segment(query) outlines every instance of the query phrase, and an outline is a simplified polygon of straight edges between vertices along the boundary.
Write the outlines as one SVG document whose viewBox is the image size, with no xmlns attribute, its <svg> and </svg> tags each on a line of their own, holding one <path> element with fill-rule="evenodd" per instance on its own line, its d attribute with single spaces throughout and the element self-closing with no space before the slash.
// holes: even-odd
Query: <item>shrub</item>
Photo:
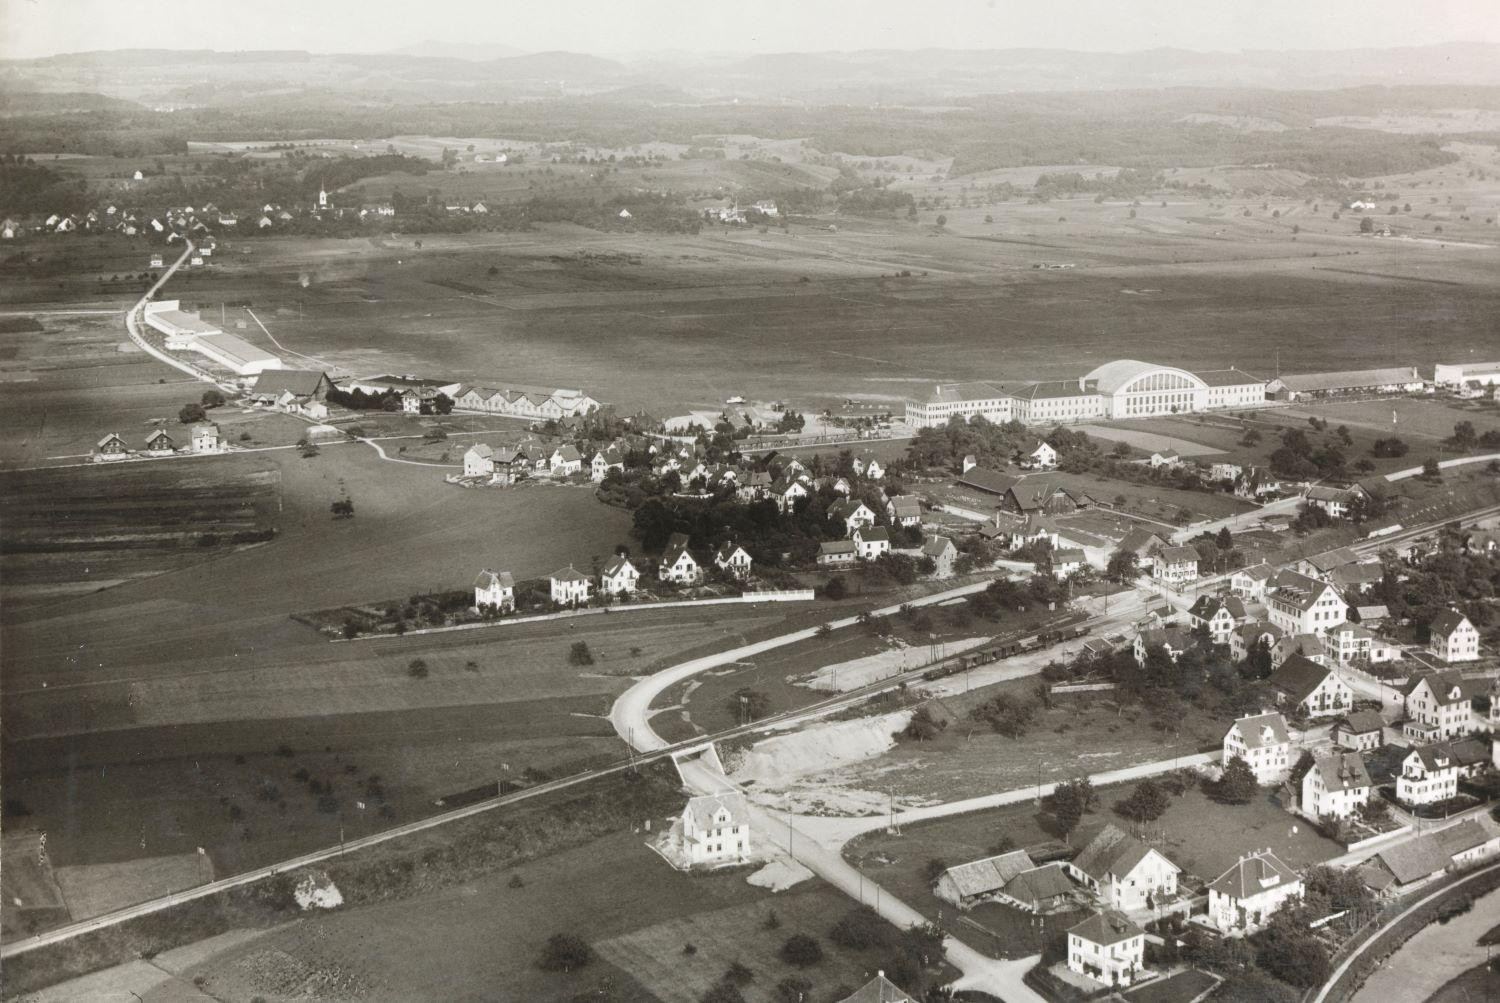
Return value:
<svg viewBox="0 0 1500 1003">
<path fill-rule="evenodd" d="M 593 953 L 591 947 L 579 937 L 570 934 L 558 933 L 551 936 L 544 947 L 537 963 L 542 970 L 570 972 L 587 965 L 593 960 Z"/>
<path fill-rule="evenodd" d="M 408 675 L 417 679 L 424 679 L 428 677 L 429 673 L 429 669 L 424 660 L 419 658 L 411 661 L 408 666 Z"/>
<path fill-rule="evenodd" d="M 518 889 L 524 887 L 525 882 L 518 873 L 513 872 L 507 882 L 507 886 L 512 889 Z"/>
<path fill-rule="evenodd" d="M 736 960 L 727 969 L 723 978 L 723 982 L 737 986 L 747 985 L 754 980 L 754 974 L 747 966 Z"/>
<path fill-rule="evenodd" d="M 800 968 L 805 968 L 820 963 L 823 959 L 823 951 L 817 940 L 806 934 L 798 933 L 790 936 L 781 947 L 779 954 L 783 961 Z"/>
<path fill-rule="evenodd" d="M 783 1003 L 802 1003 L 809 998 L 812 986 L 811 981 L 801 976 L 788 976 L 776 984 L 776 998 Z M 844 997 L 836 996 L 837 1000 Z"/>
<path fill-rule="evenodd" d="M 695 956 L 698 950 L 695 944 L 689 942 L 684 944 L 683 951 L 682 953 L 686 956 Z"/>
<path fill-rule="evenodd" d="M 594 664 L 594 659 L 587 643 L 583 641 L 577 641 L 572 644 L 568 658 L 570 664 L 576 666 L 586 666 Z"/>
</svg>

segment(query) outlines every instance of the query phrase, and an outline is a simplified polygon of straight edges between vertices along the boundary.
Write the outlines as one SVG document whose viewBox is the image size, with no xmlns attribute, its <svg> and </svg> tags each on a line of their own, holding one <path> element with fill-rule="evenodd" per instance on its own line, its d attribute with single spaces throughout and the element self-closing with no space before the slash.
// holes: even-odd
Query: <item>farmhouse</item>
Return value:
<svg viewBox="0 0 1500 1003">
<path fill-rule="evenodd" d="M 611 470 L 624 471 L 624 454 L 616 445 L 612 444 L 604 449 L 596 452 L 590 460 L 590 475 L 593 482 L 602 482 Z"/>
<path fill-rule="evenodd" d="M 1133 553 L 1139 559 L 1149 558 L 1158 550 L 1167 546 L 1167 541 L 1160 536 L 1149 530 L 1139 527 L 1134 527 L 1118 542 L 1117 551 Z"/>
<path fill-rule="evenodd" d="M 332 383 L 325 372 L 287 369 L 275 369 L 259 374 L 247 393 L 250 403 L 280 406 L 288 410 L 294 410 L 311 402 L 324 402 Z"/>
<path fill-rule="evenodd" d="M 1242 936 L 1260 929 L 1286 900 L 1303 894 L 1303 882 L 1289 866 L 1269 849 L 1243 857 L 1210 885 L 1208 915 L 1213 926 L 1226 936 Z"/>
<path fill-rule="evenodd" d="M 1397 800 L 1404 805 L 1416 805 L 1440 802 L 1456 796 L 1460 766 L 1451 749 L 1445 742 L 1413 748 L 1402 761 L 1396 785 Z"/>
<path fill-rule="evenodd" d="M 1169 449 L 1164 451 L 1153 452 L 1148 461 L 1151 468 L 1159 468 L 1163 467 L 1172 468 L 1180 467 L 1183 461 L 1177 450 Z"/>
<path fill-rule="evenodd" d="M 1452 858 L 1435 835 L 1424 835 L 1384 848 L 1376 854 L 1375 868 L 1392 881 L 1394 893 L 1402 895 L 1443 875 L 1452 864 Z"/>
<path fill-rule="evenodd" d="M 1324 511 L 1330 518 L 1341 519 L 1348 517 L 1355 502 L 1360 500 L 1369 501 L 1369 493 L 1360 485 L 1354 484 L 1347 486 L 1323 485 L 1313 485 L 1307 489 L 1304 496 L 1309 504 Z"/>
<path fill-rule="evenodd" d="M 1434 371 L 1434 384 L 1449 389 L 1458 389 L 1476 382 L 1483 386 L 1491 386 L 1500 385 L 1500 362 L 1469 364 L 1436 364 Z"/>
<path fill-rule="evenodd" d="M 474 584 L 475 600 L 475 608 L 481 610 L 491 606 L 498 611 L 510 612 L 515 610 L 514 580 L 511 572 L 485 569 L 479 573 Z"/>
<path fill-rule="evenodd" d="M 1051 469 L 1057 466 L 1058 455 L 1055 449 L 1044 441 L 1027 455 L 1027 465 L 1033 469 Z"/>
<path fill-rule="evenodd" d="M 701 580 L 702 572 L 698 563 L 689 551 L 690 539 L 686 534 L 676 533 L 670 537 L 658 565 L 658 580 L 680 584 L 694 584 Z"/>
<path fill-rule="evenodd" d="M 1227 763 L 1231 758 L 1239 757 L 1249 765 L 1259 785 L 1266 786 L 1281 782 L 1290 767 L 1290 740 L 1285 721 L 1279 713 L 1265 713 L 1236 720 L 1225 735 L 1222 745 L 1222 762 Z"/>
<path fill-rule="evenodd" d="M 489 445 L 482 443 L 476 443 L 466 450 L 463 457 L 464 477 L 491 477 L 495 472 L 494 451 Z"/>
<path fill-rule="evenodd" d="M 1198 576 L 1198 567 L 1199 555 L 1196 549 L 1190 546 L 1169 546 L 1161 549 L 1153 556 L 1152 580 L 1171 586 L 1179 586 L 1196 580 Z"/>
<path fill-rule="evenodd" d="M 605 594 L 618 596 L 635 593 L 640 574 L 625 554 L 617 554 L 604 565 L 600 574 L 600 588 Z"/>
<path fill-rule="evenodd" d="M 551 601 L 560 605 L 583 604 L 588 601 L 591 582 L 588 576 L 577 571 L 570 565 L 566 568 L 553 573 L 549 577 Z"/>
<path fill-rule="evenodd" d="M 1084 570 L 1086 566 L 1086 555 L 1082 549 L 1065 548 L 1054 551 L 1052 555 L 1052 572 L 1054 577 L 1060 580 L 1065 579 Z"/>
<path fill-rule="evenodd" d="M 1276 669 L 1266 682 L 1276 692 L 1278 703 L 1301 711 L 1311 717 L 1320 717 L 1343 714 L 1353 706 L 1353 692 L 1349 685 L 1334 671 L 1301 655 L 1292 655 Z"/>
<path fill-rule="evenodd" d="M 1025 850 L 1015 850 L 948 868 L 939 877 L 933 890 L 937 897 L 961 908 L 966 909 L 993 896 L 1019 875 L 1033 869 L 1035 864 Z"/>
<path fill-rule="evenodd" d="M 1292 401 L 1358 395 L 1418 393 L 1431 389 L 1429 385 L 1418 373 L 1415 367 L 1391 368 L 1288 375 L 1275 378 L 1267 384 L 1267 394 L 1274 399 Z"/>
<path fill-rule="evenodd" d="M 1103 828 L 1066 867 L 1070 875 L 1096 893 L 1107 907 L 1129 911 L 1154 907 L 1155 903 L 1176 893 L 1179 868 L 1158 851 L 1146 845 L 1110 823 Z"/>
<path fill-rule="evenodd" d="M 1440 846 L 1451 858 L 1454 866 L 1463 866 L 1477 862 L 1500 852 L 1500 825 L 1486 815 L 1478 815 L 1432 834 Z"/>
<path fill-rule="evenodd" d="M 582 458 L 577 449 L 571 444 L 564 444 L 556 449 L 550 456 L 549 465 L 552 475 L 557 477 L 568 476 L 579 473 L 582 468 Z"/>
<path fill-rule="evenodd" d="M 743 795 L 734 791 L 730 793 L 692 797 L 687 803 L 679 820 L 682 844 L 689 866 L 713 866 L 745 861 L 751 854 L 749 811 Z"/>
<path fill-rule="evenodd" d="M 1300 794 L 1302 810 L 1309 817 L 1315 820 L 1330 818 L 1348 818 L 1368 803 L 1372 788 L 1372 782 L 1361 756 L 1357 752 L 1341 751 L 1315 755 L 1313 765 L 1303 777 Z"/>
<path fill-rule="evenodd" d="M 1383 745 L 1384 722 L 1379 713 L 1371 710 L 1361 710 L 1352 713 L 1335 722 L 1331 733 L 1331 737 L 1336 747 L 1358 751 L 1372 750 Z"/>
<path fill-rule="evenodd" d="M 1106 910 L 1095 914 L 1068 930 L 1068 969 L 1107 986 L 1129 986 L 1143 970 L 1145 932 L 1118 911 Z"/>
<path fill-rule="evenodd" d="M 958 551 L 952 540 L 944 536 L 931 536 L 924 544 L 922 551 L 924 556 L 933 559 L 936 577 L 943 578 L 949 577 L 953 572 L 954 563 L 958 555 Z"/>
<path fill-rule="evenodd" d="M 150 434 L 146 440 L 143 454 L 150 456 L 168 456 L 175 454 L 175 446 L 170 436 L 165 430 L 158 428 Z"/>
<path fill-rule="evenodd" d="M 914 496 L 906 495 L 899 495 L 887 500 L 887 513 L 893 526 L 910 527 L 920 525 L 922 516 L 920 504 Z"/>
<path fill-rule="evenodd" d="M 1479 656 L 1479 634 L 1466 616 L 1454 610 L 1447 610 L 1438 614 L 1429 625 L 1429 639 L 1428 650 L 1438 658 L 1451 663 L 1477 660 Z"/>
</svg>

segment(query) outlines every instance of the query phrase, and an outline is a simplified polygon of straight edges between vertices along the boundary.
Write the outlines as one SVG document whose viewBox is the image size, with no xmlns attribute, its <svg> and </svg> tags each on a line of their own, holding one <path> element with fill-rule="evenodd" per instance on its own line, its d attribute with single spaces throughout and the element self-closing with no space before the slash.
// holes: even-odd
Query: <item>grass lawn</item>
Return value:
<svg viewBox="0 0 1500 1003">
<path fill-rule="evenodd" d="M 1427 999 L 1426 1003 L 1478 1003 L 1500 998 L 1500 970 L 1489 964 L 1480 964 L 1449 981 Z"/>
<path fill-rule="evenodd" d="M 772 954 L 786 936 L 800 929 L 821 937 L 849 905 L 847 898 L 814 880 L 777 896 L 744 883 L 744 872 L 690 876 L 672 870 L 644 844 L 644 836 L 625 831 L 517 867 L 523 885 L 513 889 L 507 872 L 411 898 L 312 917 L 209 961 L 191 973 L 205 977 L 207 990 L 220 998 L 247 999 L 254 994 L 284 995 L 288 976 L 327 976 L 381 999 L 567 999 L 611 979 L 619 1000 L 679 999 L 685 982 L 714 982 L 731 960 L 740 960 L 757 974 L 756 987 L 768 988 L 785 968 Z M 542 971 L 534 964 L 548 936 L 563 931 L 589 940 L 599 954 L 593 963 L 569 974 Z M 825 943 L 830 959 L 810 973 L 816 984 L 830 987 L 857 978 L 861 959 L 845 957 Z M 755 935 L 773 907 L 784 922 L 778 937 Z M 699 945 L 699 954 L 689 960 L 680 953 L 687 939 Z"/>
<path fill-rule="evenodd" d="M 1191 1003 L 1202 994 L 1216 985 L 1221 981 L 1214 976 L 1202 971 L 1191 969 L 1163 979 L 1154 980 L 1138 988 L 1127 991 L 1124 995 L 1131 1003 Z"/>
<path fill-rule="evenodd" d="M 1343 847 L 1317 833 L 1305 820 L 1289 814 L 1272 800 L 1268 790 L 1263 789 L 1257 799 L 1246 805 L 1224 805 L 1210 799 L 1198 789 L 1190 789 L 1171 801 L 1168 812 L 1147 827 L 1147 835 L 1174 863 L 1206 882 L 1213 881 L 1247 852 L 1269 848 L 1296 870 L 1342 855 Z M 1129 794 L 1129 787 L 1113 789 L 1100 798 L 1106 806 Z"/>
</svg>

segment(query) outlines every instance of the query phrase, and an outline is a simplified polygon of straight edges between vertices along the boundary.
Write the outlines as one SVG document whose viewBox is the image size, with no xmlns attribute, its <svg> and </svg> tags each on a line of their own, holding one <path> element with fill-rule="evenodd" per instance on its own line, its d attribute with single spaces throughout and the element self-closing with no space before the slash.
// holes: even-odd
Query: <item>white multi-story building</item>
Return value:
<svg viewBox="0 0 1500 1003">
<path fill-rule="evenodd" d="M 551 598 L 553 602 L 563 605 L 574 603 L 582 604 L 588 601 L 591 584 L 590 577 L 570 567 L 558 571 L 549 576 Z"/>
<path fill-rule="evenodd" d="M 1070 970 L 1104 985 L 1124 987 L 1132 984 L 1142 971 L 1144 963 L 1144 931 L 1116 910 L 1106 910 L 1095 914 L 1068 930 L 1068 966 Z"/>
<path fill-rule="evenodd" d="M 1416 805 L 1440 802 L 1456 796 L 1460 767 L 1450 747 L 1445 742 L 1413 748 L 1402 761 L 1401 771 L 1397 778 L 1396 790 L 1397 800 L 1404 805 Z"/>
<path fill-rule="evenodd" d="M 1348 619 L 1348 605 L 1331 584 L 1296 572 L 1284 572 L 1273 579 L 1274 588 L 1268 592 L 1267 602 L 1270 621 L 1290 636 L 1302 634 L 1320 634 Z"/>
<path fill-rule="evenodd" d="M 1467 680 L 1455 669 L 1415 676 L 1408 684 L 1405 691 L 1406 720 L 1403 725 L 1403 733 L 1415 742 L 1430 742 L 1458 738 L 1485 727 L 1486 723 L 1474 711 L 1474 699 L 1485 694 L 1484 680 Z"/>
<path fill-rule="evenodd" d="M 993 423 L 1004 423 L 1012 420 L 1012 400 L 1009 394 L 996 385 L 980 382 L 937 384 L 932 393 L 921 400 L 908 401 L 906 407 L 907 422 L 915 428 L 937 427 L 947 424 L 953 417 L 960 417 L 967 421 L 978 415 Z"/>
<path fill-rule="evenodd" d="M 1238 756 L 1248 764 L 1260 785 L 1265 786 L 1277 783 L 1284 779 L 1290 767 L 1290 740 L 1285 721 L 1279 713 L 1266 713 L 1236 720 L 1225 735 L 1222 746 L 1222 760 L 1226 765 L 1231 758 Z"/>
<path fill-rule="evenodd" d="M 1284 661 L 1268 679 L 1268 683 L 1284 706 L 1300 709 L 1310 717 L 1321 717 L 1341 715 L 1352 709 L 1354 696 L 1352 688 L 1336 671 L 1303 655 L 1293 654 Z"/>
<path fill-rule="evenodd" d="M 601 568 L 600 579 L 601 591 L 611 595 L 626 595 L 634 593 L 640 576 L 638 571 L 626 555 L 617 554 Z"/>
<path fill-rule="evenodd" d="M 1180 869 L 1159 851 L 1143 843 L 1112 824 L 1107 824 L 1080 852 L 1074 859 L 1064 865 L 1070 875 L 1095 893 L 1106 907 L 1130 911 L 1151 908 L 1176 894 Z"/>
<path fill-rule="evenodd" d="M 678 533 L 671 536 L 658 565 L 658 579 L 678 584 L 694 584 L 701 580 L 702 574 L 700 566 L 689 550 L 690 540 L 687 535 Z"/>
<path fill-rule="evenodd" d="M 1214 927 L 1227 936 L 1242 936 L 1259 930 L 1286 900 L 1302 895 L 1304 886 L 1300 876 L 1268 849 L 1242 858 L 1211 884 L 1209 890 L 1208 918 Z"/>
<path fill-rule="evenodd" d="M 730 793 L 694 797 L 689 800 L 680 817 L 682 845 L 689 866 L 711 866 L 741 862 L 751 857 L 751 842 L 748 807 L 742 793 Z"/>
<path fill-rule="evenodd" d="M 1500 362 L 1467 364 L 1436 364 L 1434 372 L 1434 381 L 1436 385 L 1449 389 L 1460 389 L 1472 383 L 1488 386 L 1500 385 Z"/>
<path fill-rule="evenodd" d="M 862 526 L 854 531 L 852 538 L 856 548 L 856 555 L 859 560 L 873 560 L 883 554 L 891 552 L 890 534 L 884 526 Z"/>
<path fill-rule="evenodd" d="M 1167 546 L 1157 551 L 1153 558 L 1152 576 L 1153 580 L 1169 586 L 1179 586 L 1197 580 L 1199 555 L 1196 549 L 1190 546 Z"/>
<path fill-rule="evenodd" d="M 1371 778 L 1359 753 L 1348 751 L 1335 751 L 1315 755 L 1313 765 L 1303 777 L 1301 788 L 1301 804 L 1304 814 L 1315 820 L 1329 818 L 1347 818 L 1356 813 L 1369 801 L 1372 788 Z"/>
<path fill-rule="evenodd" d="M 1477 660 L 1479 656 L 1479 634 L 1467 617 L 1455 610 L 1445 610 L 1437 615 L 1429 625 L 1430 636 L 1428 650 L 1437 657 L 1451 663 Z"/>
<path fill-rule="evenodd" d="M 501 611 L 513 611 L 515 607 L 514 580 L 511 572 L 485 569 L 479 573 L 474 585 L 476 610 L 491 607 Z"/>
</svg>

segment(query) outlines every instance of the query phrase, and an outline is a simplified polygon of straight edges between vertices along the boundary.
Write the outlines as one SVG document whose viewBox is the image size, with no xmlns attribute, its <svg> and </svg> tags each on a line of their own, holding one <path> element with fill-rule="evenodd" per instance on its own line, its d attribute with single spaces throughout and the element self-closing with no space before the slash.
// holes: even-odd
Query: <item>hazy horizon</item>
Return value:
<svg viewBox="0 0 1500 1003">
<path fill-rule="evenodd" d="M 1094 53 L 1130 53 L 1165 48 L 1204 53 L 1327 51 L 1395 48 L 1471 42 L 1500 43 L 1500 7 L 1485 0 L 1428 0 L 1414 21 L 1410 5 L 1389 0 L 1329 0 L 1315 4 L 1285 0 L 1226 0 L 1210 5 L 1168 0 L 1060 0 L 1043 8 L 1010 0 L 962 0 L 945 5 L 946 17 L 921 17 L 898 0 L 765 0 L 741 7 L 670 0 L 607 4 L 592 0 L 556 0 L 548 5 L 479 3 L 474 0 L 436 0 L 418 5 L 386 5 L 375 18 L 360 0 L 324 0 L 316 5 L 275 0 L 249 5 L 213 0 L 146 0 L 126 6 L 101 0 L 73 0 L 64 6 L 28 0 L 0 0 L 0 58 L 19 59 L 122 49 L 304 50 L 317 53 L 381 53 L 428 42 L 457 47 L 502 47 L 520 52 L 566 51 L 637 60 L 671 54 L 696 57 L 870 50 L 962 49 L 967 50 L 1052 49 Z"/>
</svg>

